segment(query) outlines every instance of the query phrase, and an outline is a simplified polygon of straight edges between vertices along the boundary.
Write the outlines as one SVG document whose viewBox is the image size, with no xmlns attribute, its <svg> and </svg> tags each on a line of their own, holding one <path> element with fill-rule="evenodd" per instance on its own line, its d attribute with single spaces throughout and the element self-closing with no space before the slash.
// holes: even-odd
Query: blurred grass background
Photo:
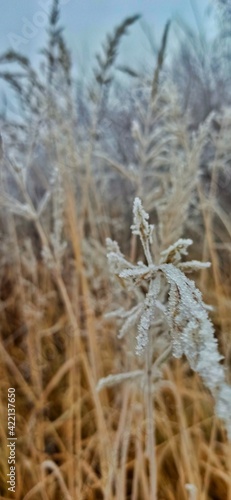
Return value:
<svg viewBox="0 0 231 500">
<path fill-rule="evenodd" d="M 127 18 L 107 37 L 97 56 L 88 83 L 75 82 L 72 76 L 72 61 L 60 25 L 58 1 L 54 1 L 48 28 L 48 42 L 41 55 L 41 67 L 36 71 L 28 58 L 12 50 L 0 56 L 1 78 L 14 90 L 19 112 L 17 121 L 2 113 L 1 183 L 0 300 L 1 329 L 0 436 L 2 453 L 0 459 L 0 493 L 2 499 L 11 497 L 7 489 L 7 391 L 10 386 L 16 389 L 17 478 L 15 499 L 115 499 L 150 500 L 149 477 L 145 443 L 145 419 L 142 390 L 134 382 L 97 392 L 96 385 L 101 376 L 139 368 L 139 360 L 132 355 L 132 345 L 117 339 L 118 325 L 104 315 L 121 304 L 121 290 L 112 283 L 106 259 L 105 237 L 118 240 L 125 255 L 135 262 L 139 259 L 141 249 L 130 231 L 133 197 L 140 196 L 158 230 L 153 252 L 157 254 L 180 237 L 191 237 L 195 241 L 189 256 L 212 262 L 212 267 L 194 277 L 206 302 L 214 306 L 212 316 L 221 352 L 225 355 L 227 378 L 230 382 L 230 237 L 231 233 L 230 212 L 230 139 L 231 121 L 230 98 L 230 45 L 229 8 L 217 20 L 219 27 L 215 39 L 209 41 L 180 22 L 174 29 L 180 34 L 178 47 L 165 65 L 171 22 L 166 25 L 156 53 L 156 65 L 151 74 L 126 66 L 117 68 L 116 63 L 121 41 L 139 19 L 138 14 Z M 173 360 L 164 366 L 163 379 L 155 395 L 157 455 L 158 499 L 231 499 L 231 451 L 222 423 L 215 419 L 212 398 L 184 360 Z M 130 298 L 122 291 L 124 306 L 130 305 Z M 125 80 L 117 76 L 122 70 Z"/>
</svg>

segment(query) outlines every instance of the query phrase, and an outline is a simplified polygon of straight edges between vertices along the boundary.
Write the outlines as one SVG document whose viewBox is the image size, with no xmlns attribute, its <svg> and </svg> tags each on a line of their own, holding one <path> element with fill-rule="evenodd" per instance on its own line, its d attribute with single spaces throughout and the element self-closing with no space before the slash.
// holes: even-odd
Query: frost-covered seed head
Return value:
<svg viewBox="0 0 231 500">
<path fill-rule="evenodd" d="M 134 221 L 132 226 L 131 227 L 132 233 L 140 236 L 142 242 L 146 240 L 150 243 L 152 243 L 152 235 L 154 227 L 154 225 L 149 225 L 147 221 L 149 220 L 149 214 L 144 211 L 141 201 L 137 196 L 134 201 L 133 208 Z"/>
</svg>

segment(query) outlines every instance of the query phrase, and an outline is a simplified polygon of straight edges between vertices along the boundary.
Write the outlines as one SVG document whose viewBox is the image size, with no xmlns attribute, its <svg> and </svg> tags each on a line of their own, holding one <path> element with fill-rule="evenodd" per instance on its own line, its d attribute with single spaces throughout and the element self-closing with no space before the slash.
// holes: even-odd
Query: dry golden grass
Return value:
<svg viewBox="0 0 231 500">
<path fill-rule="evenodd" d="M 135 383 L 123 383 L 115 389 L 104 389 L 99 395 L 96 390 L 96 384 L 100 376 L 136 368 L 136 360 L 129 358 L 117 339 L 117 325 L 104 319 L 104 313 L 111 309 L 112 294 L 104 251 L 99 240 L 97 246 L 89 239 L 87 251 L 83 244 L 86 237 L 84 219 L 76 216 L 76 202 L 70 183 L 66 179 L 65 236 L 69 244 L 62 273 L 56 269 L 49 270 L 41 259 L 35 255 L 34 241 L 26 247 L 25 242 L 30 240 L 29 227 L 20 235 L 17 217 L 8 214 L 5 244 L 2 248 L 1 285 L 1 470 L 1 498 L 8 498 L 6 480 L 8 450 L 6 446 L 7 398 L 7 387 L 16 387 L 17 479 L 15 499 L 37 499 L 69 498 L 78 499 L 113 498 L 150 499 L 148 464 L 145 450 L 146 428 L 142 393 Z M 212 398 L 204 389 L 198 377 L 190 371 L 185 361 L 172 361 L 165 366 L 163 380 L 157 390 L 155 407 L 156 421 L 158 499 L 188 499 L 190 494 L 185 487 L 188 482 L 197 488 L 197 495 L 190 498 L 211 499 L 231 498 L 231 453 L 222 424 L 215 419 Z M 207 211 L 203 189 L 200 185 L 201 203 L 205 226 L 203 245 L 205 255 L 212 260 L 212 272 L 204 271 L 200 281 L 206 299 L 216 305 L 214 317 L 220 344 L 229 366 L 230 344 L 229 340 L 230 322 L 229 298 L 230 287 L 219 262 L 219 252 L 216 248 L 211 209 Z"/>
</svg>

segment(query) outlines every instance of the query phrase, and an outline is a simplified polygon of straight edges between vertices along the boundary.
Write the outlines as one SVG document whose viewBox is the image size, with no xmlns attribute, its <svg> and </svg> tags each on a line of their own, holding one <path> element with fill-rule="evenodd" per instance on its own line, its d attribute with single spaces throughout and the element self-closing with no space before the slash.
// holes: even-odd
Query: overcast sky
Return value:
<svg viewBox="0 0 231 500">
<path fill-rule="evenodd" d="M 190 0 L 60 0 L 61 8 L 61 21 L 65 29 L 66 39 L 73 52 L 73 59 L 81 65 L 86 63 L 87 59 L 92 57 L 99 48 L 107 33 L 112 31 L 115 25 L 121 22 L 125 17 L 138 13 L 142 14 L 143 21 L 148 24 L 150 29 L 157 41 L 159 40 L 165 23 L 170 18 L 179 15 L 196 29 L 196 23 L 193 9 L 197 8 L 199 22 L 206 24 L 208 7 L 212 0 Z M 38 51 L 45 42 L 46 32 L 45 28 L 51 0 L 1 0 L 0 35 L 0 54 L 10 47 L 19 50 L 32 57 L 36 63 Z M 142 25 L 139 23 L 130 29 L 130 36 L 123 40 L 122 55 L 132 57 L 135 62 L 151 49 L 142 30 Z"/>
</svg>

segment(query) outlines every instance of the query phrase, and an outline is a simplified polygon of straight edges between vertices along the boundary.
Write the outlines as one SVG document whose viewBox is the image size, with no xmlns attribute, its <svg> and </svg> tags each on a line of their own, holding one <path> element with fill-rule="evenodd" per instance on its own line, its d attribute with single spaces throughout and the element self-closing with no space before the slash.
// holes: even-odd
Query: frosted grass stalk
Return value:
<svg viewBox="0 0 231 500">
<path fill-rule="evenodd" d="M 188 248 L 193 242 L 189 239 L 180 239 L 161 253 L 160 261 L 154 265 L 150 247 L 154 226 L 148 223 L 149 215 L 144 211 L 140 198 L 135 198 L 133 209 L 134 220 L 131 228 L 133 233 L 140 237 L 147 263 L 139 262 L 135 265 L 127 261 L 120 251 L 118 244 L 108 239 L 108 259 L 112 272 L 129 284 L 139 287 L 142 282 L 147 282 L 148 290 L 142 304 L 134 307 L 124 315 L 125 327 L 120 330 L 120 338 L 132 328 L 137 319 L 138 324 L 136 338 L 136 345 L 135 349 L 136 355 L 141 356 L 149 352 L 149 364 L 151 363 L 155 344 L 153 336 L 153 326 L 156 308 L 158 308 L 158 314 L 162 313 L 167 321 L 170 335 L 170 340 L 173 356 L 179 358 L 185 355 L 191 368 L 200 375 L 205 386 L 209 389 L 215 400 L 215 413 L 225 423 L 229 439 L 231 440 L 231 388 L 226 382 L 225 370 L 222 362 L 223 356 L 219 353 L 217 340 L 215 336 L 214 328 L 209 318 L 208 313 L 209 308 L 203 301 L 201 293 L 196 287 L 194 282 L 186 277 L 185 272 L 192 272 L 209 267 L 210 263 L 192 260 L 182 262 L 182 257 L 188 255 Z M 160 299 L 159 295 L 161 295 L 163 308 L 159 307 Z M 160 294 L 164 286 L 166 294 Z M 148 371 L 149 375 L 151 370 L 149 365 Z"/>
</svg>

